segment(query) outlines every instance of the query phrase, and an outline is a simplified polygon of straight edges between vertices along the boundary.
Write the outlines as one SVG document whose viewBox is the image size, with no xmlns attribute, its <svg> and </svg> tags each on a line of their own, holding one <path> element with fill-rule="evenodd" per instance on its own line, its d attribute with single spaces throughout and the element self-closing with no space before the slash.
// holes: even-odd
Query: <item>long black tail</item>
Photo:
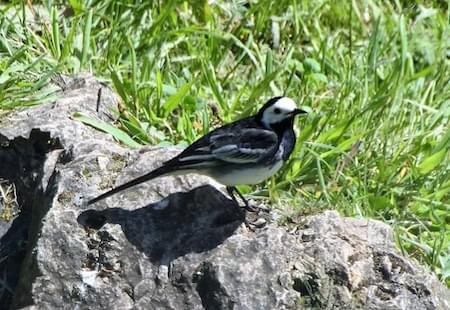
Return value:
<svg viewBox="0 0 450 310">
<path fill-rule="evenodd" d="M 144 175 L 130 181 L 112 189 L 111 190 L 100 195 L 88 201 L 88 205 L 89 205 L 93 204 L 114 194 L 131 187 L 150 180 L 168 173 L 173 171 L 172 167 L 171 167 L 167 165 L 164 165 Z"/>
</svg>

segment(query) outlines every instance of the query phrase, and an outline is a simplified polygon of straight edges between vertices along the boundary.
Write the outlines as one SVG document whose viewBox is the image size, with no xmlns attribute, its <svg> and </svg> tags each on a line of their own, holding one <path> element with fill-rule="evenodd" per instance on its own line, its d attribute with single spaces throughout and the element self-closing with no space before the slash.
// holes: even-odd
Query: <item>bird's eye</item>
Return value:
<svg viewBox="0 0 450 310">
<path fill-rule="evenodd" d="M 281 112 L 282 111 L 278 108 L 276 108 L 272 111 L 276 114 L 280 114 Z"/>
</svg>

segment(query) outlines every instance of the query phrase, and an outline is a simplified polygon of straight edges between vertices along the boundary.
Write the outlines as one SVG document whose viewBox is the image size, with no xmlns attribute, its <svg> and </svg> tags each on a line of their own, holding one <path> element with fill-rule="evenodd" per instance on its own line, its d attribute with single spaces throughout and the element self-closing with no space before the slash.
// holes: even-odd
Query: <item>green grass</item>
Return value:
<svg viewBox="0 0 450 310">
<path fill-rule="evenodd" d="M 126 0 L 82 1 L 33 1 L 33 8 L 19 0 L 0 7 L 0 111 L 51 100 L 55 93 L 49 80 L 58 73 L 73 74 L 86 70 L 109 82 L 122 99 L 118 125 L 121 131 L 113 130 L 105 124 L 96 124 L 133 147 L 124 132 L 139 144 L 188 144 L 217 125 L 251 114 L 270 96 L 285 94 L 313 111 L 309 116 L 299 121 L 299 143 L 286 169 L 266 184 L 242 188 L 256 198 L 268 198 L 274 207 L 293 206 L 286 214 L 307 213 L 313 210 L 336 209 L 348 216 L 363 216 L 382 220 L 394 226 L 401 251 L 428 265 L 450 287 L 450 37 L 448 5 L 445 1 L 363 1 L 299 0 L 275 2 L 264 0 L 249 4 L 244 1 L 138 1 Z"/>
</svg>

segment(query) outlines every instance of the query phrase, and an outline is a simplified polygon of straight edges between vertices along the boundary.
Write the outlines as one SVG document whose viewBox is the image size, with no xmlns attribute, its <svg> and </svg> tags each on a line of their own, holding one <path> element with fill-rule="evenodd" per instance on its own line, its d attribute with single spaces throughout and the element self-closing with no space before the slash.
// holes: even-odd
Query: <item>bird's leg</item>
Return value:
<svg viewBox="0 0 450 310">
<path fill-rule="evenodd" d="M 226 189 L 229 195 L 232 199 L 235 204 L 239 207 L 240 207 L 239 203 L 234 194 L 234 191 L 236 191 L 240 194 L 237 190 L 236 187 L 231 186 L 227 186 Z M 249 230 L 254 231 L 255 231 L 253 225 L 246 219 L 248 218 L 244 218 L 244 221 L 245 225 Z M 244 201 L 245 203 L 245 200 Z"/>
<path fill-rule="evenodd" d="M 254 212 L 258 211 L 258 209 L 251 205 L 248 201 L 239 191 L 236 187 L 233 187 L 234 192 L 236 192 L 244 204 L 244 209 L 250 212 Z"/>
<path fill-rule="evenodd" d="M 234 192 L 236 192 L 241 200 L 242 200 L 244 204 L 243 208 L 248 211 L 250 212 L 254 212 L 261 211 L 268 212 L 268 210 L 266 208 L 258 207 L 251 205 L 248 201 L 239 191 L 235 186 L 227 186 L 226 188 L 228 193 L 236 204 L 239 205 L 239 204 L 234 194 Z"/>
<path fill-rule="evenodd" d="M 239 206 L 239 203 L 234 195 L 234 193 L 232 192 L 234 192 L 236 188 L 232 186 L 227 186 L 226 189 L 229 195 L 232 199 L 235 204 Z"/>
<path fill-rule="evenodd" d="M 248 202 L 238 190 L 235 186 L 227 186 L 226 188 L 228 193 L 234 202 L 235 203 L 239 206 L 239 203 L 235 195 L 233 194 L 236 192 L 241 200 L 244 202 L 244 206 L 243 207 L 247 210 L 251 212 L 255 212 L 256 210 L 252 207 L 250 206 Z"/>
</svg>

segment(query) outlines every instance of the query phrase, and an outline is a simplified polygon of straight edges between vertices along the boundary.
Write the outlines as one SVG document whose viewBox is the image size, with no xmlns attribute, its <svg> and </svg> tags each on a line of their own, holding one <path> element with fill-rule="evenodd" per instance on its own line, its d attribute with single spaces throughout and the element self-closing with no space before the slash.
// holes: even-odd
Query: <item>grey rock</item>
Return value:
<svg viewBox="0 0 450 310">
<path fill-rule="evenodd" d="M 391 227 L 377 221 L 345 218 L 333 211 L 306 217 L 293 226 L 280 226 L 261 214 L 246 214 L 227 197 L 220 186 L 207 177 L 195 176 L 166 177 L 151 181 L 111 197 L 88 208 L 85 204 L 86 199 L 154 168 L 181 150 L 173 148 L 147 148 L 131 151 L 120 146 L 110 137 L 71 119 L 72 112 L 79 111 L 107 120 L 109 116 L 97 111 L 98 88 L 102 88 L 101 111 L 116 104 L 115 94 L 90 77 L 84 76 L 69 84 L 57 101 L 17 113 L 2 121 L 0 132 L 0 162 L 9 164 L 0 166 L 0 177 L 16 184 L 21 213 L 0 237 L 0 274 L 4 274 L 11 289 L 0 295 L 0 304 L 11 308 L 48 309 L 450 309 L 450 292 L 428 271 L 413 261 L 400 255 L 394 244 Z M 247 219 L 256 221 L 250 230 L 244 223 Z"/>
</svg>

